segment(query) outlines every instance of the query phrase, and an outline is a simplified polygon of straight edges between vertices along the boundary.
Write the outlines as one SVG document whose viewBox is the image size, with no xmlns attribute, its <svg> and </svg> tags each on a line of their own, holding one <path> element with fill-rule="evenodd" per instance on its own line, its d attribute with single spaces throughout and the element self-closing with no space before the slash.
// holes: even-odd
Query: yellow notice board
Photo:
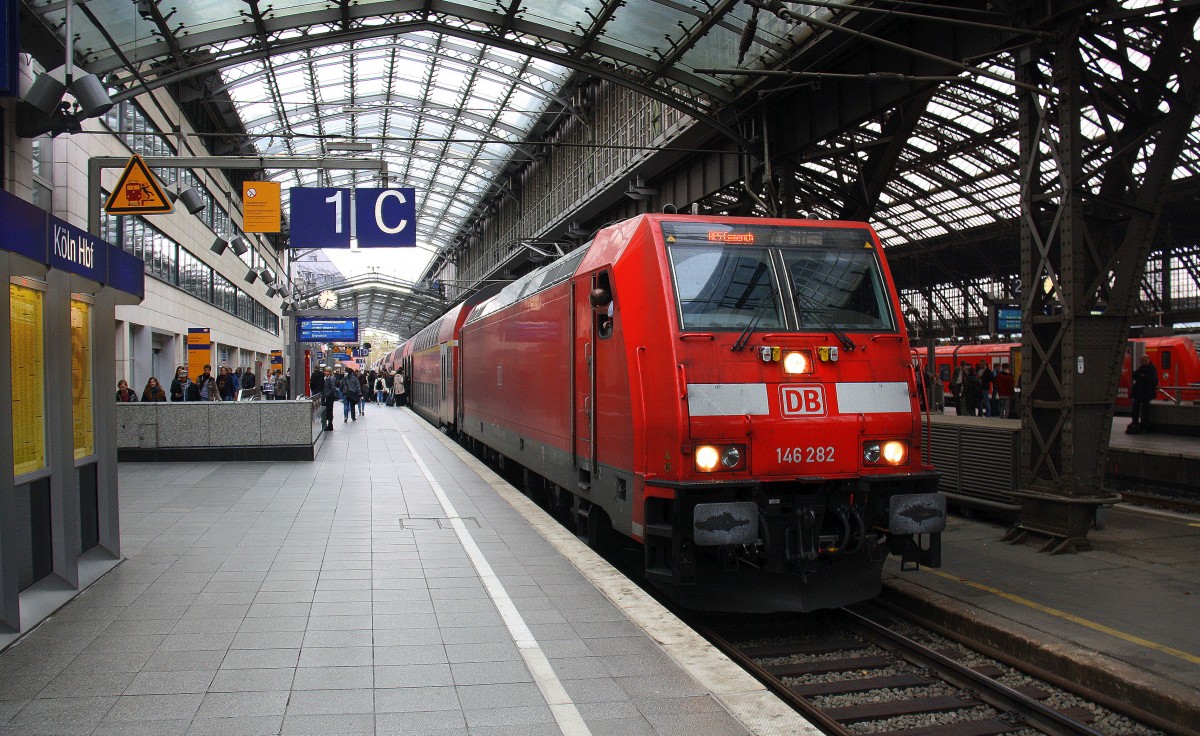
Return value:
<svg viewBox="0 0 1200 736">
<path fill-rule="evenodd" d="M 71 300 L 72 384 L 74 458 L 78 459 L 94 454 L 93 405 L 92 354 L 92 306 L 86 302 Z"/>
<path fill-rule="evenodd" d="M 46 464 L 45 441 L 43 310 L 44 294 L 39 290 L 10 283 L 10 317 L 12 409 L 14 472 L 18 476 L 44 468 Z"/>
<path fill-rule="evenodd" d="M 281 186 L 280 182 L 264 181 L 243 181 L 243 231 L 257 233 L 277 233 L 281 231 Z"/>
<path fill-rule="evenodd" d="M 210 328 L 189 328 L 187 338 L 187 372 L 193 383 L 202 374 L 204 365 L 211 364 L 211 345 Z"/>
</svg>

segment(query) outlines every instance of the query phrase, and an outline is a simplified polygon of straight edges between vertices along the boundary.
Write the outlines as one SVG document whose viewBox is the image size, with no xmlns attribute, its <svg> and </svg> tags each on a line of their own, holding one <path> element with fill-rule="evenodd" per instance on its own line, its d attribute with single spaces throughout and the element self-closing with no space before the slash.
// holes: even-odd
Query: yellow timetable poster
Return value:
<svg viewBox="0 0 1200 736">
<path fill-rule="evenodd" d="M 30 288 L 10 283 L 11 370 L 14 471 L 17 476 L 45 468 L 44 362 L 43 321 L 43 292 Z"/>
<path fill-rule="evenodd" d="M 91 305 L 85 302 L 71 300 L 72 384 L 74 457 L 78 459 L 94 454 L 91 360 L 92 354 L 91 315 Z"/>
</svg>

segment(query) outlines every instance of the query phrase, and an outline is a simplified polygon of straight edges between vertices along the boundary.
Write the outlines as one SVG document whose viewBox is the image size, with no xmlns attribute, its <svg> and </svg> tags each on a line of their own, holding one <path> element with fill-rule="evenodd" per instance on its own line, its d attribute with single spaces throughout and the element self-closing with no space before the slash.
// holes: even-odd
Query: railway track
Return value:
<svg viewBox="0 0 1200 736">
<path fill-rule="evenodd" d="M 1123 726 L 1101 730 L 1091 725 L 1095 718 L 1092 710 L 1075 704 L 1060 710 L 1052 705 L 1053 687 L 1033 684 L 1008 685 L 1001 681 L 1006 672 L 1000 665 L 962 660 L 962 651 L 946 647 L 932 648 L 894 631 L 892 625 L 879 622 L 876 612 L 869 616 L 845 609 L 816 619 L 807 618 L 797 627 L 795 618 L 785 623 L 787 634 L 768 627 L 750 633 L 734 618 L 718 624 L 692 624 L 705 636 L 828 734 L 885 734 L 889 736 L 989 736 L 997 734 L 1072 736 L 1106 736 L 1135 732 Z"/>
</svg>

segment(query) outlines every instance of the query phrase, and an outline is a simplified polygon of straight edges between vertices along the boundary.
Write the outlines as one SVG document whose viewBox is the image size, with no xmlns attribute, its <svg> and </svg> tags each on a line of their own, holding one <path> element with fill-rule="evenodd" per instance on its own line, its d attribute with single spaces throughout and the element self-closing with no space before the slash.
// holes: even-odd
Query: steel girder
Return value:
<svg viewBox="0 0 1200 736">
<path fill-rule="evenodd" d="M 1191 7 L 1154 29 L 1161 35 L 1146 68 L 1127 67 L 1118 83 L 1085 75 L 1082 55 L 1104 41 L 1090 36 L 1082 16 L 1055 22 L 1068 28 L 1054 46 L 1033 46 L 1019 54 L 1017 79 L 1039 90 L 1020 93 L 1021 254 L 1023 326 L 1022 425 L 1022 509 L 1017 529 L 1052 536 L 1054 551 L 1083 546 L 1097 505 L 1115 500 L 1102 490 L 1117 381 L 1123 362 L 1131 315 L 1172 174 L 1200 106 L 1200 51 L 1192 34 L 1200 9 Z M 1103 134 L 1083 138 L 1080 122 L 1084 108 L 1096 108 L 1120 120 Z"/>
</svg>

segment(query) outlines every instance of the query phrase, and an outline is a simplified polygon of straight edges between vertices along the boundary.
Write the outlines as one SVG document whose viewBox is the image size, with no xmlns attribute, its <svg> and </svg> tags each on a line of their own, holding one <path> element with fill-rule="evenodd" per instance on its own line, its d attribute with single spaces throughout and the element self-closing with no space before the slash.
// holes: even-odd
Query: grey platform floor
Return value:
<svg viewBox="0 0 1200 736">
<path fill-rule="evenodd" d="M 371 407 L 363 418 L 327 434 L 317 462 L 124 464 L 120 467 L 123 563 L 0 655 L 0 734 L 219 734 L 223 736 L 270 734 L 680 734 L 815 733 L 812 728 L 551 522 L 407 410 Z"/>
<path fill-rule="evenodd" d="M 952 516 L 943 539 L 942 569 L 899 573 L 896 559 L 887 561 L 885 585 L 890 592 L 930 602 L 934 617 L 946 617 L 949 626 L 977 636 L 992 637 L 996 647 L 1060 670 L 1064 677 L 1127 700 L 1143 699 L 1141 706 L 1161 714 L 1164 719 L 1200 732 L 1200 516 L 1140 509 L 1121 504 L 1108 511 L 1103 528 L 1089 532 L 1093 550 L 1054 556 L 1039 552 L 1041 539 L 1014 546 L 1000 541 L 1007 528 L 1001 524 Z"/>
</svg>

